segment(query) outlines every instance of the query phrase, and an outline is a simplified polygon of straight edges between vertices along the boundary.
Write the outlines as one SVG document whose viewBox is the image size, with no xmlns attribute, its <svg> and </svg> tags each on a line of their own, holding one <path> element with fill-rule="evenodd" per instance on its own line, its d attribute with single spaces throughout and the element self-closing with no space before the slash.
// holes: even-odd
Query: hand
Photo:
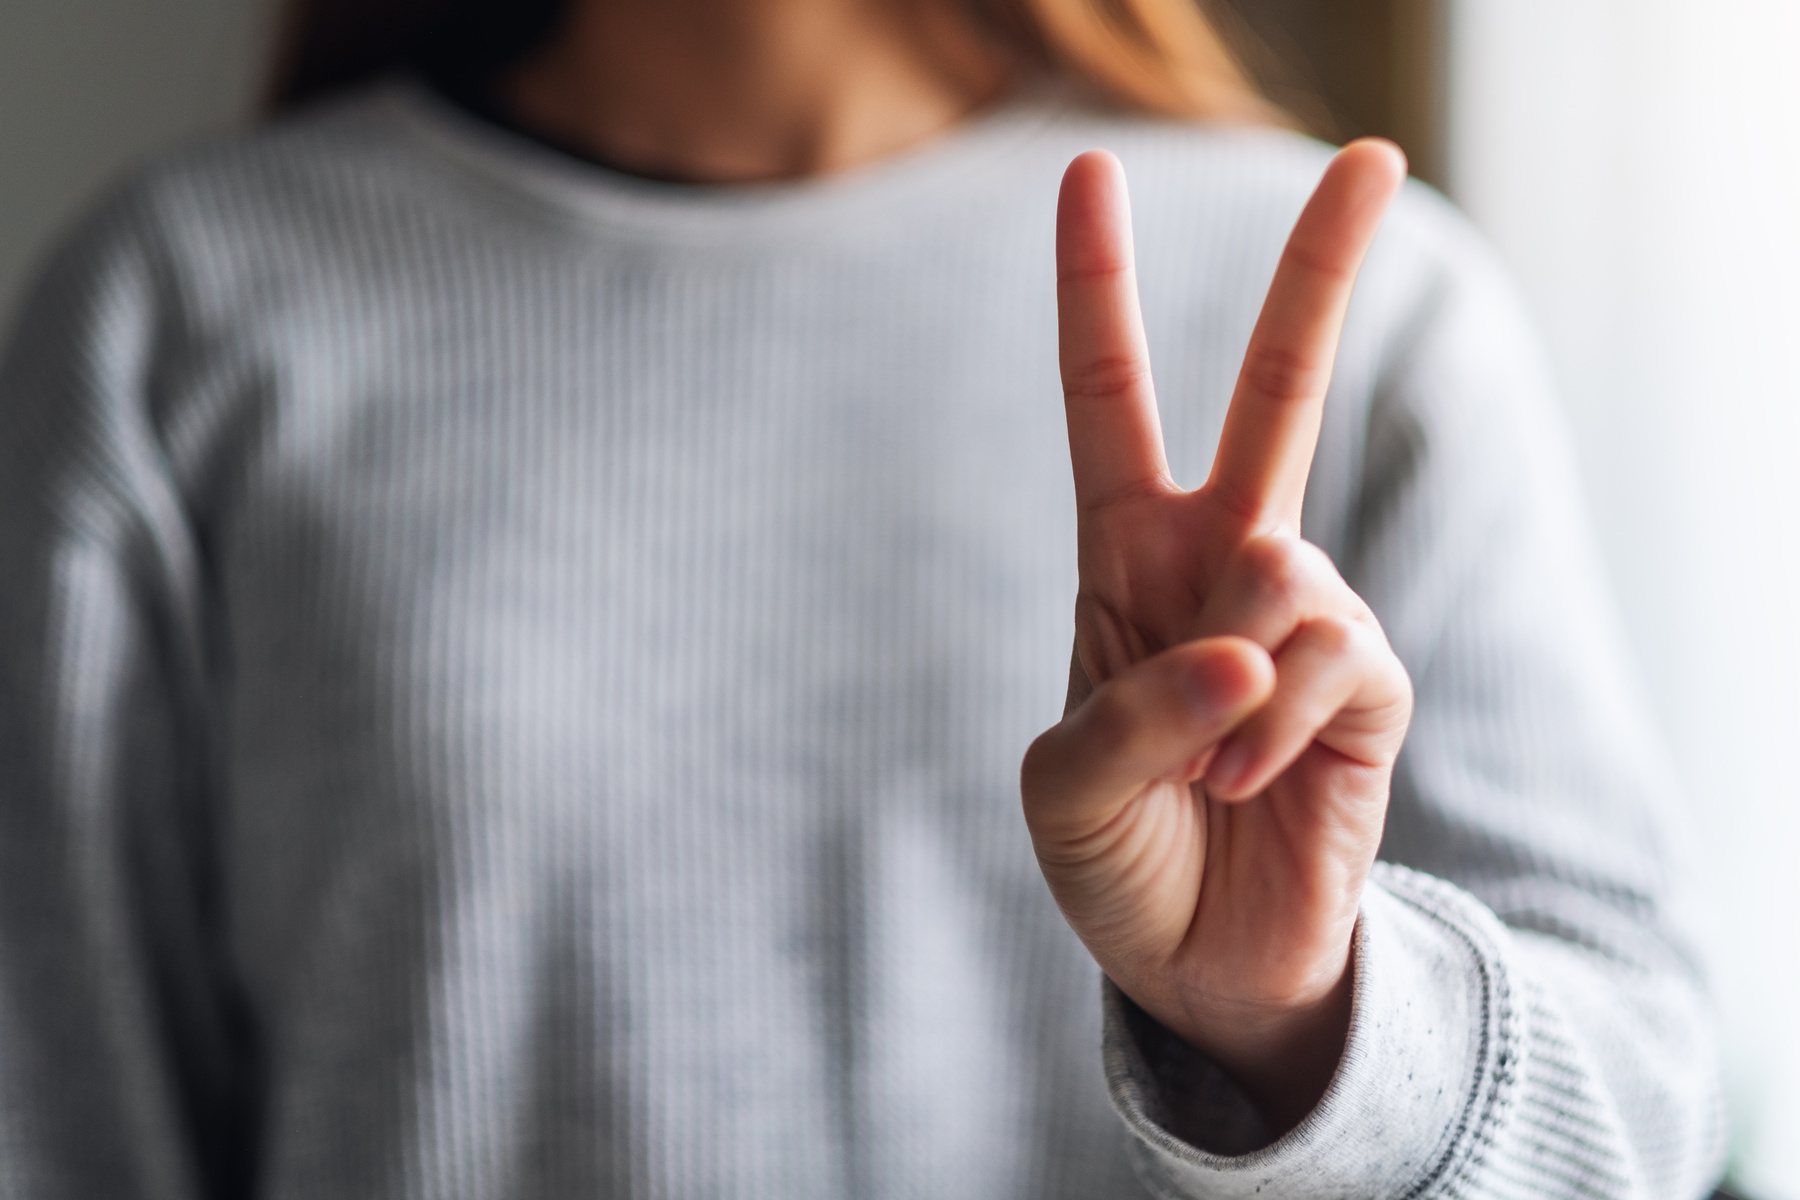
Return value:
<svg viewBox="0 0 1800 1200">
<path fill-rule="evenodd" d="M 1167 467 L 1137 297 L 1125 183 L 1118 161 L 1102 151 L 1077 157 L 1063 179 L 1057 230 L 1061 362 L 1077 501 L 1080 582 L 1068 714 L 1030 747 L 1023 768 L 1024 811 L 1043 873 L 1066 917 L 1110 978 L 1150 1016 L 1233 1072 L 1279 1128 L 1291 1128 L 1318 1102 L 1335 1071 L 1349 1026 L 1351 944 L 1363 886 L 1380 842 L 1392 767 L 1411 715 L 1411 685 L 1373 615 L 1320 550 L 1299 539 L 1301 507 L 1338 337 L 1358 267 L 1406 167 L 1392 144 L 1368 139 L 1350 144 L 1332 162 L 1291 235 L 1250 342 L 1208 482 L 1193 492 L 1177 487 Z"/>
</svg>

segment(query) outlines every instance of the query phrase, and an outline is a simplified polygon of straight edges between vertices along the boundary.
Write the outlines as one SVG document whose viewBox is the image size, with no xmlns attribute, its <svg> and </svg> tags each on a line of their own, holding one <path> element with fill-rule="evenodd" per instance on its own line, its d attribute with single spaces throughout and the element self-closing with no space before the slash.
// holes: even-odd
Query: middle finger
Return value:
<svg viewBox="0 0 1800 1200">
<path fill-rule="evenodd" d="M 1291 234 L 1250 341 L 1243 368 L 1230 404 L 1208 484 L 1230 511 L 1248 519 L 1251 527 L 1290 533 L 1299 532 L 1301 504 L 1316 442 L 1339 334 L 1357 273 L 1389 201 L 1404 178 L 1405 159 L 1396 146 L 1377 138 L 1352 142 L 1334 158 Z"/>
</svg>

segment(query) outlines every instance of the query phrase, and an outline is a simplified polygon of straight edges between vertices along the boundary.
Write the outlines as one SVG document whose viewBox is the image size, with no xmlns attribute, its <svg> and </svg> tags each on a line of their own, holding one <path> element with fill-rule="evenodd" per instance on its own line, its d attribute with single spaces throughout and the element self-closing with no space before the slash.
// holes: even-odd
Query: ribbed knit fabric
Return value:
<svg viewBox="0 0 1800 1200">
<path fill-rule="evenodd" d="M 832 181 L 721 191 L 642 184 L 577 164 L 481 125 L 402 83 L 145 172 L 86 223 L 27 304 L 0 381 L 0 1190 L 19 1198 L 885 1197 L 1687 1197 L 1705 1192 L 1721 1148 L 1711 1039 L 1670 855 L 1668 778 L 1631 701 L 1536 349 L 1490 262 L 1448 208 L 1420 188 L 1401 199 L 1366 268 L 1345 336 L 1306 524 L 1378 613 L 1417 685 L 1418 711 L 1362 921 L 1351 1045 L 1321 1108 L 1274 1144 L 1230 1081 L 1103 987 L 1039 879 L 1017 808 L 1022 749 L 1059 714 L 1072 624 L 1074 522 L 1056 365 L 1051 226 L 1058 173 L 1084 147 L 1118 150 L 1134 184 L 1145 309 L 1177 478 L 1203 478 L 1261 291 L 1326 152 L 1296 137 L 1105 118 L 1051 96 L 1022 99 L 911 155 Z"/>
</svg>

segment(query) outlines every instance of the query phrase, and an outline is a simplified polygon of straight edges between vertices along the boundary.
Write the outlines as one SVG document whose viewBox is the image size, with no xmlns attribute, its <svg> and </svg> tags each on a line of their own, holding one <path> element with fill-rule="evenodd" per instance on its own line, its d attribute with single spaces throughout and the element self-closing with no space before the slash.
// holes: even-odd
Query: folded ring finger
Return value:
<svg viewBox="0 0 1800 1200">
<path fill-rule="evenodd" d="M 1346 584 L 1324 551 L 1298 538 L 1273 536 L 1250 539 L 1233 554 L 1220 578 L 1211 589 L 1189 637 L 1239 636 L 1255 642 L 1271 653 L 1276 653 L 1303 622 L 1328 617 L 1364 620 L 1368 609 Z"/>
<path fill-rule="evenodd" d="M 1275 657 L 1276 681 L 1270 700 L 1226 741 L 1206 773 L 1207 792 L 1218 800 L 1235 801 L 1256 796 L 1303 754 L 1320 732 L 1352 703 L 1382 704 L 1391 690 L 1399 701 L 1405 687 L 1394 675 L 1399 666 L 1375 631 L 1360 622 L 1339 617 L 1326 617 L 1302 622 Z"/>
</svg>

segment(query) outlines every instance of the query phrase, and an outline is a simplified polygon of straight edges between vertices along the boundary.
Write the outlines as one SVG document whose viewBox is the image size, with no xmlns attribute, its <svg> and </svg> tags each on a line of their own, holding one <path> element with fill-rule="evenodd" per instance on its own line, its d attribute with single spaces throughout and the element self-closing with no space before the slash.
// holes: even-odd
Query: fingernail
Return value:
<svg viewBox="0 0 1800 1200">
<path fill-rule="evenodd" d="M 1223 747 L 1207 772 L 1206 778 L 1223 790 L 1230 791 L 1236 788 L 1249 764 L 1250 748 L 1241 741 L 1234 740 Z"/>
<path fill-rule="evenodd" d="M 1191 664 L 1183 674 L 1183 682 L 1191 710 L 1202 722 L 1215 723 L 1224 719 L 1229 713 L 1235 699 L 1230 688 L 1220 678 L 1215 663 L 1210 659 L 1205 658 Z"/>
</svg>

